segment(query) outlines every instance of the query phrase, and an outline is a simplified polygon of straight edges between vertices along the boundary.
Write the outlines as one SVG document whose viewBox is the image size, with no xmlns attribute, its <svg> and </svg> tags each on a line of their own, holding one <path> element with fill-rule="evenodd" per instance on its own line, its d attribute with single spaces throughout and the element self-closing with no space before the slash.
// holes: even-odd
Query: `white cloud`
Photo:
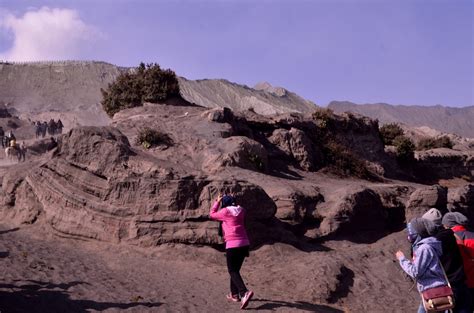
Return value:
<svg viewBox="0 0 474 313">
<path fill-rule="evenodd" d="M 92 42 L 101 36 L 99 31 L 83 22 L 75 10 L 43 7 L 41 8 L 28 11 L 21 17 L 17 17 L 12 14 L 4 14 L 0 15 L 0 30 L 9 31 L 13 36 L 13 42 L 11 47 L 6 51 L 0 53 L 0 60 L 21 61 L 57 60 L 70 59 L 80 59 L 84 51 L 90 50 Z"/>
</svg>

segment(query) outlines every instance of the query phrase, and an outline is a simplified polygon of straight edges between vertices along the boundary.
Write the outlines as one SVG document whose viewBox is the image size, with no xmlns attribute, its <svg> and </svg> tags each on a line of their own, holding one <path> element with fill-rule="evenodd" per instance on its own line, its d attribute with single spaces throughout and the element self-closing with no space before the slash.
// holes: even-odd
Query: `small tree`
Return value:
<svg viewBox="0 0 474 313">
<path fill-rule="evenodd" d="M 396 123 L 389 123 L 391 124 L 386 124 L 381 127 L 379 129 L 384 145 L 394 145 L 394 141 L 396 137 L 403 136 L 404 132 L 400 125 Z"/>
<path fill-rule="evenodd" d="M 352 175 L 357 177 L 366 179 L 371 177 L 371 174 L 368 169 L 364 161 L 360 159 L 356 156 L 349 150 L 343 145 L 331 139 L 324 147 L 327 160 L 332 171 L 339 175 L 344 176 L 348 176 Z"/>
<path fill-rule="evenodd" d="M 332 119 L 334 119 L 334 113 L 331 109 L 319 107 L 315 109 L 315 110 L 312 114 L 313 119 L 316 120 L 318 126 L 323 129 L 328 127 Z"/>
<path fill-rule="evenodd" d="M 175 97 L 180 95 L 179 88 L 179 84 L 176 76 L 174 72 L 168 69 L 163 71 L 158 64 L 147 64 L 141 63 L 134 73 L 121 73 L 114 82 L 110 84 L 106 90 L 100 89 L 103 97 L 101 103 L 106 113 L 111 116 L 123 109 L 139 106 L 146 102 L 156 102 L 163 101 L 171 97 Z"/>
<path fill-rule="evenodd" d="M 140 130 L 136 139 L 136 144 L 141 145 L 145 148 L 148 149 L 154 146 L 164 145 L 165 146 L 171 146 L 173 142 L 169 135 L 161 132 L 157 130 L 146 127 Z"/>
<path fill-rule="evenodd" d="M 408 138 L 404 136 L 398 136 L 393 140 L 393 144 L 396 148 L 396 152 L 397 160 L 401 163 L 405 164 L 409 164 L 413 162 L 415 160 L 414 156 L 415 146 L 413 142 Z"/>
</svg>

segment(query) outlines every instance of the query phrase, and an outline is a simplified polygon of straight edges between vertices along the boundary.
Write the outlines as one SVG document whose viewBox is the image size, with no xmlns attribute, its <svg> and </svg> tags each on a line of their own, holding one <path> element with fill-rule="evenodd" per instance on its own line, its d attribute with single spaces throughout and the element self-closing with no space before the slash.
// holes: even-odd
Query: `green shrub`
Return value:
<svg viewBox="0 0 474 313">
<path fill-rule="evenodd" d="M 324 129 L 328 127 L 330 122 L 334 117 L 334 113 L 331 109 L 327 108 L 316 108 L 316 109 L 312 114 L 313 119 L 316 120 L 317 124 L 319 127 Z"/>
<path fill-rule="evenodd" d="M 396 137 L 403 136 L 404 132 L 400 125 L 396 123 L 389 123 L 391 124 L 386 124 L 381 127 L 379 129 L 384 145 L 394 145 L 394 141 Z"/>
<path fill-rule="evenodd" d="M 415 158 L 414 157 L 415 146 L 413 142 L 408 138 L 404 136 L 398 136 L 393 140 L 393 144 L 396 148 L 396 153 L 397 159 L 400 163 L 404 164 L 408 164 L 414 162 Z"/>
<path fill-rule="evenodd" d="M 355 176 L 361 178 L 369 178 L 371 174 L 366 165 L 364 161 L 360 159 L 356 156 L 345 146 L 332 140 L 325 145 L 325 153 L 327 160 L 329 166 L 331 170 L 337 174 L 344 176 Z"/>
<path fill-rule="evenodd" d="M 134 73 L 121 73 L 114 82 L 110 84 L 106 90 L 100 89 L 103 97 L 101 104 L 108 116 L 112 116 L 117 112 L 123 109 L 139 106 L 146 102 L 156 102 L 163 101 L 171 97 L 179 96 L 179 84 L 176 76 L 174 72 L 168 69 L 163 71 L 158 64 L 147 64 L 141 63 Z"/>
<path fill-rule="evenodd" d="M 452 141 L 450 139 L 448 136 L 441 136 L 443 137 L 433 138 L 424 138 L 420 140 L 417 146 L 418 151 L 419 150 L 426 150 L 438 148 L 447 148 L 452 149 L 453 145 Z"/>
<path fill-rule="evenodd" d="M 265 170 L 265 166 L 262 160 L 259 155 L 251 153 L 249 153 L 248 157 L 250 162 L 253 164 L 258 171 L 262 172 Z"/>
<path fill-rule="evenodd" d="M 157 130 L 146 127 L 140 130 L 136 139 L 136 144 L 141 145 L 145 148 L 148 149 L 155 146 L 161 146 L 159 145 L 170 146 L 173 144 L 172 140 L 169 135 L 166 134 Z"/>
</svg>

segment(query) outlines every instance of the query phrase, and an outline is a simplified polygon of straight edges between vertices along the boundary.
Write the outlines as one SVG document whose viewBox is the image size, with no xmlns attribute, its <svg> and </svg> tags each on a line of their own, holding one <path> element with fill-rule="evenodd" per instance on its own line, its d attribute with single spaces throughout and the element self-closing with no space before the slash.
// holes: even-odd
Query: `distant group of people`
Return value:
<svg viewBox="0 0 474 313">
<path fill-rule="evenodd" d="M 441 309 L 445 307 L 453 312 L 472 313 L 474 308 L 474 232 L 469 229 L 470 224 L 468 218 L 459 212 L 450 212 L 443 215 L 437 208 L 432 208 L 420 218 L 414 218 L 407 224 L 408 240 L 412 246 L 412 258 L 408 259 L 401 251 L 397 251 L 396 256 L 403 270 L 417 282 L 417 288 L 421 295 L 422 301 L 418 309 L 418 313 L 433 312 L 436 308 Z"/>
<path fill-rule="evenodd" d="M 12 153 L 12 152 L 17 155 L 18 161 L 25 161 L 26 159 L 26 149 L 27 151 L 26 145 L 24 141 L 19 145 L 17 144 L 17 140 L 12 130 L 8 131 L 5 135 L 5 132 L 1 126 L 0 127 L 0 140 L 2 144 L 2 147 L 9 151 L 8 153 Z"/>
<path fill-rule="evenodd" d="M 8 131 L 10 132 L 5 133 L 4 129 L 0 125 L 0 137 L 3 149 L 12 145 L 16 145 L 16 138 L 14 135 L 12 130 Z"/>
<path fill-rule="evenodd" d="M 50 121 L 49 122 L 43 121 L 37 121 L 34 123 L 35 127 L 35 132 L 36 138 L 42 137 L 43 139 L 47 134 L 51 136 L 58 134 L 61 134 L 64 126 L 62 122 L 59 118 L 56 122 L 54 119 L 50 119 Z"/>
</svg>

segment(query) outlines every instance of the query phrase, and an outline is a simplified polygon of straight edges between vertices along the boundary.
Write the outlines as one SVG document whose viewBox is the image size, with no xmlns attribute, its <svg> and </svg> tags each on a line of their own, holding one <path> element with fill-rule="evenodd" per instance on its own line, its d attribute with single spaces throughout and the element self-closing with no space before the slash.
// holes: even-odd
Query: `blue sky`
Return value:
<svg viewBox="0 0 474 313">
<path fill-rule="evenodd" d="M 276 86 L 282 86 L 320 105 L 324 105 L 333 100 L 346 100 L 358 103 L 384 102 L 393 104 L 463 106 L 474 105 L 474 48 L 474 1 L 455 0 L 391 1 L 373 0 L 257 1 L 236 0 L 180 1 L 124 0 L 42 1 L 0 0 L 0 59 L 22 60 L 69 59 L 101 60 L 122 66 L 134 66 L 141 62 L 156 62 L 189 79 L 222 78 L 250 86 L 265 80 Z"/>
</svg>

